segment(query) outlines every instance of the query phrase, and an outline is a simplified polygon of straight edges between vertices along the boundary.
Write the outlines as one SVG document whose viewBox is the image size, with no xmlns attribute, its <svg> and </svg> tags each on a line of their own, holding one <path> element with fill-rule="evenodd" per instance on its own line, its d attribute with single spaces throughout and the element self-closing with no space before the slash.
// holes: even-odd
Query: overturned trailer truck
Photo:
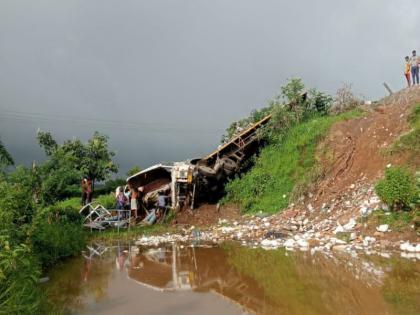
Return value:
<svg viewBox="0 0 420 315">
<path fill-rule="evenodd" d="M 128 178 L 127 183 L 134 189 L 141 187 L 142 193 L 140 203 L 145 209 L 149 209 L 155 205 L 157 199 L 157 195 L 162 192 L 169 197 L 169 206 L 177 210 L 187 207 L 193 208 L 200 202 L 210 201 L 219 196 L 227 180 L 238 172 L 245 161 L 253 155 L 258 149 L 261 144 L 258 135 L 258 130 L 267 124 L 271 118 L 270 114 L 233 137 L 230 141 L 222 145 L 216 150 L 203 158 L 196 159 L 180 162 L 158 164 L 148 168 Z"/>
</svg>

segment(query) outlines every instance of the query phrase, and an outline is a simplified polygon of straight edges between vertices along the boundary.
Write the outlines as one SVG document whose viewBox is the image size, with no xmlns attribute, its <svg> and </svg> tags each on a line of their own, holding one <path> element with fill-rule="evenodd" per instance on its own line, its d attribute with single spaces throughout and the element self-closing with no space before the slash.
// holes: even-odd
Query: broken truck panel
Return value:
<svg viewBox="0 0 420 315">
<path fill-rule="evenodd" d="M 139 187 L 143 187 L 143 193 L 146 194 L 151 191 L 155 190 L 164 185 L 170 183 L 172 179 L 171 174 L 172 169 L 172 165 L 157 164 L 127 178 L 127 183 L 134 189 L 138 189 Z"/>
</svg>

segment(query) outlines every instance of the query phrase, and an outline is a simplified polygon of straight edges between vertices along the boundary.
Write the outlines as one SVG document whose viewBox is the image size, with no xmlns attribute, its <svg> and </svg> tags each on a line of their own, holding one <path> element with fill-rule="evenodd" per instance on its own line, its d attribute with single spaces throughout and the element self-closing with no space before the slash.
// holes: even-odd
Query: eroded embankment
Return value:
<svg viewBox="0 0 420 315">
<path fill-rule="evenodd" d="M 179 236 L 167 236 L 187 240 L 200 239 L 217 243 L 233 239 L 248 245 L 272 248 L 283 246 L 290 249 L 295 249 L 330 252 L 332 250 L 346 251 L 356 255 L 358 251 L 377 252 L 387 257 L 391 251 L 400 251 L 409 257 L 420 259 L 420 240 L 414 226 L 409 225 L 401 231 L 393 231 L 391 227 L 373 223 L 369 218 L 371 214 L 385 207 L 374 191 L 374 184 L 382 176 L 385 169 L 391 165 L 409 165 L 413 168 L 418 169 L 420 158 L 404 152 L 388 155 L 387 150 L 399 136 L 410 130 L 407 119 L 414 105 L 420 103 L 420 89 L 411 87 L 382 100 L 377 105 L 364 108 L 368 113 L 361 118 L 335 123 L 317 151 L 322 168 L 322 176 L 311 192 L 307 193 L 281 213 L 263 218 L 256 216 L 235 217 L 230 215 L 225 218 L 215 208 L 205 211 L 210 213 L 214 210 L 214 218 L 219 218 L 219 223 L 199 232 L 193 225 L 204 225 L 199 220 L 183 221 L 185 227 Z M 194 217 L 200 217 L 199 211 Z"/>
</svg>

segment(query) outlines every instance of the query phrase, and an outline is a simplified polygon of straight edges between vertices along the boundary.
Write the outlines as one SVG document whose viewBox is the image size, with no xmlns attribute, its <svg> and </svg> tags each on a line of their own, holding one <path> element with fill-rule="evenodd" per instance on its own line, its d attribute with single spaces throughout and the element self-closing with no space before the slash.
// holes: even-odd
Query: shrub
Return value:
<svg viewBox="0 0 420 315">
<path fill-rule="evenodd" d="M 71 198 L 60 201 L 56 203 L 51 207 L 59 209 L 62 208 L 72 208 L 74 212 L 78 212 L 80 210 L 81 206 L 81 198 L 79 197 L 73 197 L 75 198 Z"/>
<path fill-rule="evenodd" d="M 75 212 L 72 207 L 63 208 L 55 206 L 51 206 L 38 212 L 34 220 L 31 235 L 31 239 L 33 248 L 38 257 L 43 268 L 49 267 L 62 258 L 74 255 L 80 252 L 84 245 L 85 241 L 85 234 L 82 225 L 82 219 L 78 212 Z"/>
<path fill-rule="evenodd" d="M 99 196 L 95 199 L 95 203 L 97 203 L 101 205 L 107 209 L 114 209 L 116 206 L 116 200 L 114 192 L 109 194 Z"/>
<path fill-rule="evenodd" d="M 337 114 L 345 112 L 356 108 L 362 104 L 362 101 L 356 96 L 354 94 L 352 90 L 352 85 L 350 84 L 343 84 L 343 86 L 337 90 L 336 95 L 332 104 L 330 111 L 332 114 Z"/>
<path fill-rule="evenodd" d="M 419 188 L 417 187 L 415 178 L 411 171 L 403 167 L 390 167 L 385 172 L 385 178 L 379 181 L 375 187 L 376 192 L 383 202 L 387 204 L 393 211 L 410 207 L 414 203 L 418 203 L 419 193 Z"/>
<path fill-rule="evenodd" d="M 0 237 L 0 314 L 34 314 L 39 311 L 40 301 L 40 293 L 37 287 L 38 279 L 40 275 L 40 271 L 36 262 L 31 254 L 29 247 L 22 245 L 14 245 L 10 243 L 7 236 L 4 235 Z"/>
<path fill-rule="evenodd" d="M 23 184 L 0 181 L 0 234 L 6 235 L 10 236 L 10 241 L 16 243 L 16 244 L 25 242 L 27 231 L 31 223 L 35 210 L 30 189 Z"/>
</svg>

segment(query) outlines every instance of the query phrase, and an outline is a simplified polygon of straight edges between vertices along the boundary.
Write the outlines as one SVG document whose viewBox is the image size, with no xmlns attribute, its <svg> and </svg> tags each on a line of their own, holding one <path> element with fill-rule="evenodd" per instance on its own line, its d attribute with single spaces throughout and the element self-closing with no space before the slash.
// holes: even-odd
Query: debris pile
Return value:
<svg viewBox="0 0 420 315">
<path fill-rule="evenodd" d="M 275 249 L 283 247 L 287 250 L 311 251 L 309 253 L 322 252 L 328 254 L 335 252 L 342 252 L 347 253 L 354 257 L 360 253 L 369 254 L 377 254 L 388 259 L 396 251 L 401 251 L 402 257 L 420 259 L 420 242 L 416 244 L 398 241 L 393 242 L 381 237 L 391 231 L 387 224 L 378 225 L 375 232 L 364 230 L 364 219 L 366 215 L 383 208 L 380 200 L 376 195 L 372 187 L 361 184 L 354 184 L 349 188 L 349 192 L 345 194 L 338 200 L 332 200 L 329 205 L 324 204 L 319 209 L 307 207 L 305 211 L 299 211 L 291 206 L 282 213 L 269 216 L 262 213 L 233 220 L 219 219 L 218 223 L 210 227 L 200 228 L 193 226 L 182 228 L 179 233 L 148 237 L 144 236 L 137 240 L 136 245 L 153 246 L 170 242 L 200 242 L 214 244 L 218 244 L 228 241 L 236 241 L 245 246 L 256 247 L 261 247 L 265 249 Z"/>
</svg>

